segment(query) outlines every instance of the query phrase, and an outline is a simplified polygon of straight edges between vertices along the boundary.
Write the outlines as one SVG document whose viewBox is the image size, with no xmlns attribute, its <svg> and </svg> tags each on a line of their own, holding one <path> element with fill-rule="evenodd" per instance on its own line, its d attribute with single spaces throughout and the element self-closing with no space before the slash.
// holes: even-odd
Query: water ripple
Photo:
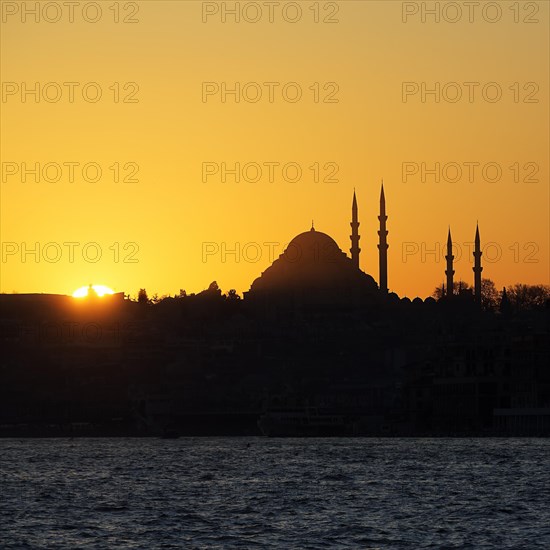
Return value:
<svg viewBox="0 0 550 550">
<path fill-rule="evenodd" d="M 331 439 L 189 438 L 174 440 L 134 439 L 0 440 L 0 547 L 4 549 L 37 548 L 132 549 L 173 548 L 297 548 L 314 550 L 324 548 L 474 548 L 479 549 L 550 548 L 550 440 L 533 439 Z"/>
</svg>

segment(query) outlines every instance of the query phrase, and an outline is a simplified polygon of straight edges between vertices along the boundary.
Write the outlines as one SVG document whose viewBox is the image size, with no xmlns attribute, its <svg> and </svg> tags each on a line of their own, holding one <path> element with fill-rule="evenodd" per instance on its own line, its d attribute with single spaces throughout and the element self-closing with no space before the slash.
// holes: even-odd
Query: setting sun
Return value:
<svg viewBox="0 0 550 550">
<path fill-rule="evenodd" d="M 73 292 L 72 296 L 76 298 L 81 298 L 89 296 L 91 288 L 99 297 L 106 295 L 114 294 L 114 291 L 108 287 L 103 285 L 90 285 L 81 287 Z"/>
</svg>

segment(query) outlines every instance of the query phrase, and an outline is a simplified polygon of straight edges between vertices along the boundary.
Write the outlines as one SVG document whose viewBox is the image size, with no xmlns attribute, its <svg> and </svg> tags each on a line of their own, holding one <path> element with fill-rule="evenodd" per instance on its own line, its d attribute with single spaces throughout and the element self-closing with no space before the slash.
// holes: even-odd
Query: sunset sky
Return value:
<svg viewBox="0 0 550 550">
<path fill-rule="evenodd" d="M 87 1 L 74 8 L 73 23 L 63 2 L 52 2 L 47 13 L 21 14 L 36 2 L 2 2 L 1 51 L 1 292 L 40 292 L 68 294 L 91 282 L 133 295 L 144 286 L 151 295 L 202 291 L 215 279 L 224 292 L 234 287 L 242 294 L 294 236 L 312 227 L 330 234 L 348 254 L 353 188 L 359 203 L 362 269 L 378 280 L 377 230 L 380 183 L 383 178 L 387 205 L 389 288 L 402 296 L 428 296 L 444 279 L 446 238 L 449 224 L 456 244 L 455 278 L 473 283 L 471 249 L 477 220 L 484 249 L 483 273 L 500 287 L 518 282 L 550 284 L 549 103 L 549 2 L 492 2 L 502 10 L 477 8 L 472 15 L 462 2 L 462 18 L 440 1 L 440 20 L 421 12 L 421 3 L 392 1 L 299 2 L 301 17 L 292 2 L 279 2 L 271 15 L 263 2 L 252 2 L 239 21 L 222 10 L 236 2 L 165 1 L 99 2 L 101 14 Z M 207 167 L 263 164 L 262 177 L 254 183 L 254 165 L 237 183 L 233 174 L 202 174 Z M 241 83 L 241 99 L 202 92 Z M 290 166 L 285 179 L 281 167 L 296 162 L 302 170 L 300 181 L 292 182 L 296 171 Z M 421 88 L 435 89 L 440 88 L 439 102 L 431 93 L 422 100 Z M 40 163 L 39 182 L 32 173 L 22 177 L 22 168 L 32 169 Z M 440 182 L 420 168 L 431 170 L 440 163 Z M 38 83 L 41 95 L 21 94 Z M 291 103 L 296 87 L 296 82 L 304 95 Z M 315 182 L 314 163 L 319 165 L 320 181 Z M 336 165 L 332 181 L 322 181 Z M 274 182 L 265 163 L 273 163 Z M 97 165 L 103 173 L 94 183 Z M 403 99 L 404 82 L 411 93 Z M 39 258 L 28 252 L 38 246 Z M 100 88 L 101 100 L 91 102 Z"/>
</svg>

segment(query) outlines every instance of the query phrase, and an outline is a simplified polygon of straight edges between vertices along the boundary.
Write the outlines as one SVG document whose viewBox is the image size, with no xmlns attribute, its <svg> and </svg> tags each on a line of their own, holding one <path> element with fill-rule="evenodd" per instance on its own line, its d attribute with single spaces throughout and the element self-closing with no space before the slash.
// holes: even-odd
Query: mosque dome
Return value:
<svg viewBox="0 0 550 550">
<path fill-rule="evenodd" d="M 278 301 L 285 300 L 283 296 L 289 297 L 293 301 L 320 303 L 334 302 L 342 304 L 361 301 L 361 297 L 374 294 L 379 288 L 373 278 L 356 267 L 351 259 L 342 251 L 334 240 L 328 234 L 315 230 L 312 226 L 311 230 L 301 233 L 292 239 L 283 253 L 252 284 L 247 298 L 269 295 Z"/>
<path fill-rule="evenodd" d="M 378 264 L 381 284 L 380 288 L 372 277 L 360 269 L 360 243 L 358 207 L 355 191 L 352 198 L 351 235 L 350 257 L 340 249 L 335 240 L 327 234 L 317 230 L 312 226 L 310 230 L 299 234 L 292 239 L 284 251 L 252 284 L 249 291 L 244 293 L 245 302 L 253 306 L 257 306 L 266 312 L 279 308 L 297 311 L 306 306 L 317 314 L 321 312 L 317 306 L 329 306 L 331 311 L 341 308 L 347 310 L 356 306 L 381 305 L 387 301 L 387 237 L 384 189 L 382 185 L 380 199 L 380 236 Z"/>
</svg>

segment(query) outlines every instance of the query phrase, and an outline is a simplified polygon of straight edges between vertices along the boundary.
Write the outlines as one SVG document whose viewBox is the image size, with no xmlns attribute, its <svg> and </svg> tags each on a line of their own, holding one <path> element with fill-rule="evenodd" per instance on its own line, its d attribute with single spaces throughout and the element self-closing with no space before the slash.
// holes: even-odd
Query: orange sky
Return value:
<svg viewBox="0 0 550 550">
<path fill-rule="evenodd" d="M 291 238 L 311 226 L 330 234 L 348 253 L 352 194 L 356 187 L 361 225 L 361 267 L 378 279 L 377 220 L 380 181 L 383 177 L 387 198 L 389 289 L 410 297 L 427 295 L 444 279 L 444 245 L 449 224 L 457 246 L 456 277 L 472 283 L 471 244 L 478 219 L 484 252 L 484 273 L 500 287 L 517 282 L 550 284 L 549 240 L 549 2 L 499 2 L 500 10 L 477 7 L 471 15 L 461 2 L 462 17 L 441 1 L 438 16 L 421 13 L 421 3 L 432 9 L 436 3 L 354 1 L 298 3 L 280 2 L 271 15 L 262 2 L 241 2 L 241 22 L 223 11 L 223 2 L 174 1 L 100 2 L 101 14 L 83 1 L 69 14 L 63 3 L 51 2 L 47 12 L 26 13 L 36 2 L 2 2 L 1 51 L 1 233 L 2 247 L 0 291 L 69 293 L 91 282 L 135 295 L 141 286 L 158 295 L 200 291 L 215 279 L 223 290 L 245 291 Z M 238 183 L 230 173 L 222 182 L 220 165 L 250 164 Z M 241 84 L 240 101 L 215 91 Z M 303 173 L 294 183 L 295 167 L 286 164 L 297 162 Z M 22 93 L 39 83 L 40 96 Z M 21 175 L 39 163 L 38 183 L 32 173 Z M 439 86 L 439 96 L 420 93 Z M 430 171 L 439 163 L 439 183 Z M 297 89 L 302 91 L 301 100 L 292 103 Z M 257 165 L 263 169 L 255 182 Z"/>
</svg>

